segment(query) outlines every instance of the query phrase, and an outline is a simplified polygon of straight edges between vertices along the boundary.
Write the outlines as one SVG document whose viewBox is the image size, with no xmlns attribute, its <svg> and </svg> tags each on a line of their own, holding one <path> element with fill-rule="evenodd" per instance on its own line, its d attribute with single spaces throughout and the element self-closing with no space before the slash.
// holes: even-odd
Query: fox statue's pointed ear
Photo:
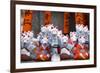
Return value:
<svg viewBox="0 0 100 73">
<path fill-rule="evenodd" d="M 40 26 L 43 27 L 43 25 Z"/>
<path fill-rule="evenodd" d="M 85 26 L 84 29 L 84 31 L 88 32 L 88 26 Z"/>
</svg>

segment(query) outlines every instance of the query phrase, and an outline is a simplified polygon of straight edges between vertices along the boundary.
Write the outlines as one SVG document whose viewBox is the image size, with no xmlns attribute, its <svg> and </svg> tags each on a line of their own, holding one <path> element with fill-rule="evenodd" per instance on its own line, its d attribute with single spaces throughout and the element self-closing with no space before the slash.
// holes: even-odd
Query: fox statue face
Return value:
<svg viewBox="0 0 100 73">
<path fill-rule="evenodd" d="M 48 45 L 48 40 L 45 36 L 41 41 L 41 44 L 45 49 Z"/>
<path fill-rule="evenodd" d="M 68 43 L 69 37 L 68 39 L 68 35 L 63 35 L 61 39 L 61 44 L 62 46 L 60 47 L 66 47 Z"/>
<path fill-rule="evenodd" d="M 85 35 L 80 35 L 78 39 L 78 42 L 81 44 L 85 43 L 86 41 Z"/>
<path fill-rule="evenodd" d="M 58 32 L 58 30 L 59 29 L 56 28 L 52 29 L 52 34 L 53 36 L 57 36 Z"/>
<path fill-rule="evenodd" d="M 53 24 L 48 24 L 47 27 L 48 31 L 51 32 L 54 27 Z"/>
<path fill-rule="evenodd" d="M 29 32 L 25 32 L 21 33 L 21 40 L 26 43 L 26 42 L 30 41 L 33 37 L 33 35 L 34 35 L 32 31 L 27 31 Z"/>
<path fill-rule="evenodd" d="M 44 36 L 47 35 L 47 27 L 46 26 L 42 26 L 41 28 L 41 32 Z"/>
<path fill-rule="evenodd" d="M 77 33 L 75 32 L 70 32 L 70 39 L 73 41 L 77 41 Z"/>
<path fill-rule="evenodd" d="M 27 33 L 28 32 L 25 32 L 21 34 L 21 41 L 25 42 L 25 43 L 29 41 L 30 39 L 30 38 Z"/>
</svg>

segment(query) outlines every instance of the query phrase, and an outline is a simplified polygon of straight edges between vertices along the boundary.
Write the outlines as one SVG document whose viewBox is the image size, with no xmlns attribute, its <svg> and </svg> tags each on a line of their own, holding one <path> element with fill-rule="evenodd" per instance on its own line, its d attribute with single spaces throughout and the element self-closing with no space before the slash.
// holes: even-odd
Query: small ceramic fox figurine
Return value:
<svg viewBox="0 0 100 73">
<path fill-rule="evenodd" d="M 89 43 L 88 41 L 89 33 L 87 26 L 79 25 L 77 25 L 77 29 L 76 27 L 78 38 L 78 43 L 74 46 L 73 51 L 74 55 L 74 59 L 88 59 L 89 57 L 89 51 L 88 53 L 89 49 Z M 87 43 L 87 42 L 88 42 L 88 43 Z"/>
<path fill-rule="evenodd" d="M 59 54 L 63 55 L 61 54 L 66 54 L 66 57 L 71 55 L 71 54 L 67 47 L 69 38 L 68 37 L 67 35 L 63 35 L 62 39 L 61 43 L 62 41 L 61 49 L 61 53 Z"/>
<path fill-rule="evenodd" d="M 40 54 L 39 54 L 37 59 L 40 60 L 45 61 L 50 60 L 50 49 L 48 44 L 48 40 L 45 36 L 41 41 L 41 46 L 40 44 L 39 50 Z"/>
</svg>

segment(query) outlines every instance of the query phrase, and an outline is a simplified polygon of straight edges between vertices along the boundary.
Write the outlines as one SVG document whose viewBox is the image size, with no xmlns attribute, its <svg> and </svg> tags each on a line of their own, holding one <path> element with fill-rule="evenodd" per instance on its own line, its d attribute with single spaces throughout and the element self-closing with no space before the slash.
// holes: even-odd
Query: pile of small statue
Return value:
<svg viewBox="0 0 100 73">
<path fill-rule="evenodd" d="M 34 31 L 22 32 L 21 33 L 21 55 L 25 55 L 29 57 L 34 61 L 55 61 L 68 60 L 72 59 L 73 60 L 84 60 L 89 59 L 89 31 L 88 26 L 85 26 L 81 24 L 77 24 L 76 27 L 76 31 L 71 32 L 68 34 L 63 34 L 62 30 L 57 29 L 57 27 L 52 24 L 50 24 L 43 26 L 42 24 L 41 29 L 39 33 L 38 35 L 37 33 L 37 37 L 34 37 Z"/>
</svg>

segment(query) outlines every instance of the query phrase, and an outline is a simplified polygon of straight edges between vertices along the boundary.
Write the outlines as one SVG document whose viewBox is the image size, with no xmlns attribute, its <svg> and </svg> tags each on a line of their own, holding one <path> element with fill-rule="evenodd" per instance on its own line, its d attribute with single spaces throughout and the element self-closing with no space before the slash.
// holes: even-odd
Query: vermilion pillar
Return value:
<svg viewBox="0 0 100 73">
<path fill-rule="evenodd" d="M 81 24 L 85 26 L 87 25 L 89 29 L 89 14 L 87 13 L 75 13 L 76 24 Z"/>
<path fill-rule="evenodd" d="M 30 10 L 26 10 L 24 16 L 23 15 L 24 19 L 23 26 L 23 31 L 25 32 L 33 30 L 32 29 L 32 11 Z"/>
<path fill-rule="evenodd" d="M 75 13 L 76 24 L 84 24 L 84 15 L 81 13 Z"/>
<path fill-rule="evenodd" d="M 64 20 L 63 33 L 65 34 L 69 33 L 69 13 L 65 12 L 64 15 Z"/>
<path fill-rule="evenodd" d="M 51 23 L 51 18 L 52 20 L 51 16 L 52 18 L 51 13 L 50 11 L 45 11 L 44 14 L 44 24 L 47 25 Z"/>
</svg>

